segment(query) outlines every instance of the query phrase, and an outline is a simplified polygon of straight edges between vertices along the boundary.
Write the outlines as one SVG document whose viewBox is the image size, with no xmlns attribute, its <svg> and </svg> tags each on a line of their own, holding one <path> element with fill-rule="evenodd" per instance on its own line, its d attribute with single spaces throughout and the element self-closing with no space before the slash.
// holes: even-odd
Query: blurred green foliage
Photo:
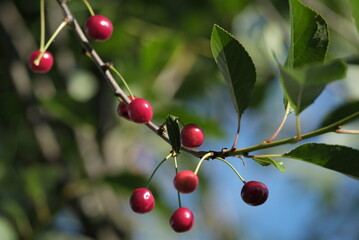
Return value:
<svg viewBox="0 0 359 240">
<path fill-rule="evenodd" d="M 169 153 L 170 146 L 149 133 L 148 129 L 119 118 L 116 114 L 117 100 L 90 59 L 84 55 L 79 43 L 71 30 L 65 29 L 50 48 L 55 58 L 55 66 L 48 75 L 35 75 L 27 69 L 27 55 L 38 47 L 40 34 L 39 1 L 3 0 L 0 4 L 0 213 L 0 239 L 8 240 L 17 239 L 133 239 L 136 225 L 128 208 L 128 198 L 133 188 L 143 186 L 159 160 Z M 234 111 L 225 85 L 211 56 L 209 38 L 214 23 L 232 31 L 246 45 L 257 67 L 258 77 L 251 106 L 260 109 L 268 94 L 266 90 L 277 74 L 270 50 L 275 52 L 280 59 L 286 54 L 288 39 L 288 2 L 283 0 L 264 1 L 234 0 L 192 0 L 174 1 L 156 0 L 152 1 L 138 0 L 127 1 L 103 0 L 91 1 L 96 13 L 106 15 L 113 22 L 115 29 L 112 38 L 103 43 L 92 44 L 105 61 L 113 62 L 126 79 L 136 95 L 147 98 L 155 109 L 155 123 L 163 124 L 168 114 L 182 117 L 183 122 L 196 122 L 204 129 L 209 140 L 225 136 L 228 112 Z M 63 15 L 55 0 L 46 0 L 47 12 L 47 39 L 62 20 Z M 229 227 L 215 222 L 211 213 L 205 213 L 208 225 L 217 228 L 205 230 L 218 239 L 236 239 L 236 234 Z M 331 54 L 348 55 L 359 48 L 341 32 L 333 31 L 334 38 L 343 40 L 342 44 L 334 45 Z M 161 213 L 158 217 L 166 223 L 172 207 L 162 189 L 152 184 Z M 72 0 L 67 3 L 82 26 L 89 14 L 81 0 Z M 320 1 L 330 10 L 349 21 L 348 9 L 336 0 Z M 195 167 L 195 161 L 180 161 L 185 167 Z M 207 191 L 206 181 L 201 181 L 203 194 Z M 168 171 L 174 171 L 169 164 L 163 167 Z M 161 174 L 154 181 L 161 182 Z M 191 159 L 185 153 L 183 159 Z"/>
</svg>

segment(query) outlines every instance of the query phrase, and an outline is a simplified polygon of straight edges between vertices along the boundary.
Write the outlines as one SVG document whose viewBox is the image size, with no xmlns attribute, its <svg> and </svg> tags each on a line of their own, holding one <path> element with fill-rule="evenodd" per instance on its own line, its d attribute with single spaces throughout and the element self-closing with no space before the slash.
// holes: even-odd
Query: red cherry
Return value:
<svg viewBox="0 0 359 240">
<path fill-rule="evenodd" d="M 267 199 L 269 194 L 268 189 L 266 185 L 260 182 L 255 181 L 250 181 L 243 185 L 241 192 L 241 196 L 244 202 L 245 202 L 249 205 L 253 206 L 257 206 L 263 204 Z"/>
<path fill-rule="evenodd" d="M 34 72 L 39 73 L 46 73 L 52 68 L 53 64 L 53 57 L 51 53 L 47 51 L 44 53 L 39 63 L 39 65 L 35 65 L 35 63 L 34 62 L 41 53 L 40 49 L 35 51 L 33 51 L 30 55 L 28 61 L 29 68 Z"/>
<path fill-rule="evenodd" d="M 133 191 L 133 192 L 130 198 L 130 205 L 132 210 L 137 213 L 142 214 L 152 211 L 155 206 L 155 200 L 150 190 L 146 188 L 138 188 Z"/>
<path fill-rule="evenodd" d="M 203 143 L 204 139 L 204 134 L 201 128 L 198 126 L 194 124 L 189 124 L 185 125 L 181 132 L 181 142 L 183 146 L 192 148 L 197 147 L 198 147 Z"/>
<path fill-rule="evenodd" d="M 117 111 L 118 115 L 119 115 L 127 119 L 127 120 L 131 120 L 129 115 L 128 112 L 127 104 L 123 101 L 121 102 L 120 102 L 117 108 Z M 130 99 L 131 102 L 133 99 L 137 99 L 139 97 L 134 96 L 134 98 L 133 98 L 130 96 L 127 97 Z"/>
<path fill-rule="evenodd" d="M 95 41 L 104 41 L 108 39 L 112 34 L 113 30 L 113 26 L 110 20 L 107 18 L 103 16 L 99 15 L 94 15 L 89 18 L 86 22 L 85 27 L 85 31 L 88 37 Z"/>
<path fill-rule="evenodd" d="M 194 191 L 197 188 L 198 184 L 198 180 L 199 182 L 197 175 L 193 172 L 188 170 L 184 170 L 176 174 L 175 178 L 174 179 L 174 185 L 177 190 L 182 193 L 190 193 Z"/>
<path fill-rule="evenodd" d="M 153 115 L 153 111 L 151 106 L 147 100 L 140 98 L 136 98 L 138 99 L 134 99 L 127 107 L 129 116 L 130 116 L 131 120 L 137 123 L 147 123 L 150 121 L 151 121 Z"/>
<path fill-rule="evenodd" d="M 194 216 L 192 212 L 187 208 L 181 207 L 183 208 L 178 208 L 172 215 L 170 219 L 170 224 L 172 228 L 175 232 L 184 232 L 188 231 L 193 227 L 194 223 Z"/>
</svg>

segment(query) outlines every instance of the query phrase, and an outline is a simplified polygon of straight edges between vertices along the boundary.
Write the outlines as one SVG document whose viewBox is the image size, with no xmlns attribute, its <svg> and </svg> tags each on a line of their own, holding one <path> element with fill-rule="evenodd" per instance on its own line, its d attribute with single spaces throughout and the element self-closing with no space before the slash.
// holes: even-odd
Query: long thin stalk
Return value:
<svg viewBox="0 0 359 240">
<path fill-rule="evenodd" d="M 45 0 L 41 0 L 40 3 L 40 50 L 41 52 L 44 48 L 45 44 Z"/>
</svg>

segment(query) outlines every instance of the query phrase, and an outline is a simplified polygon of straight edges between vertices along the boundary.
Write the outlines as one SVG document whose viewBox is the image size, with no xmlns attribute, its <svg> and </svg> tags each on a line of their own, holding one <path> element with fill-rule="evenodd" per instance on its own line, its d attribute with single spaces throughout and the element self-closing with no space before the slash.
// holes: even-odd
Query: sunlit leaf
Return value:
<svg viewBox="0 0 359 240">
<path fill-rule="evenodd" d="M 256 79 L 256 74 L 255 67 L 251 58 L 242 45 L 232 35 L 222 28 L 217 25 L 214 25 L 211 37 L 211 47 L 213 56 L 230 89 L 230 92 L 233 99 L 236 110 L 240 119 L 242 114 L 249 104 L 252 92 Z"/>
<path fill-rule="evenodd" d="M 308 65 L 297 69 L 281 66 L 280 67 L 282 88 L 283 88 L 286 99 L 290 102 L 291 106 L 295 111 L 297 115 L 313 103 L 323 90 L 327 84 L 333 81 L 344 78 L 346 73 L 347 67 L 345 62 L 341 60 L 335 60 L 322 64 Z"/>
<path fill-rule="evenodd" d="M 290 10 L 291 32 L 291 38 L 288 58 L 285 65 L 288 67 L 296 68 L 308 64 L 322 62 L 325 60 L 329 43 L 329 36 L 327 24 L 324 18 L 319 13 L 305 5 L 298 0 L 290 0 Z"/>
<path fill-rule="evenodd" d="M 283 157 L 293 158 L 314 164 L 348 175 L 348 176 L 359 177 L 359 150 L 344 146 L 336 145 L 331 145 L 319 143 L 307 143 L 309 144 L 304 144 L 296 148 L 288 153 L 284 154 Z"/>
</svg>

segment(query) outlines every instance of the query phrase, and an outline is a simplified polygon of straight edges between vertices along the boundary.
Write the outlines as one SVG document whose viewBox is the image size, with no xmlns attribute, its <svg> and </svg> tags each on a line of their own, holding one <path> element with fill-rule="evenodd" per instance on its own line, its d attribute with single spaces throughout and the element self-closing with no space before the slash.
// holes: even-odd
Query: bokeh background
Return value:
<svg viewBox="0 0 359 240">
<path fill-rule="evenodd" d="M 66 27 L 49 49 L 55 57 L 55 64 L 50 73 L 43 75 L 31 73 L 27 67 L 27 58 L 30 52 L 38 48 L 40 39 L 39 1 L 1 0 L 0 5 L 0 239 L 79 240 L 207 239 L 212 240 L 282 240 L 355 240 L 359 239 L 359 181 L 335 172 L 294 160 L 284 160 L 287 167 L 287 173 L 282 173 L 270 166 L 263 167 L 249 160 L 228 159 L 246 179 L 264 182 L 271 192 L 268 201 L 260 207 L 249 207 L 239 198 L 242 184 L 232 170 L 220 161 L 205 161 L 200 170 L 200 187 L 194 194 L 182 195 L 182 203 L 195 213 L 196 224 L 190 232 L 178 234 L 169 227 L 169 217 L 178 206 L 176 193 L 172 185 L 175 169 L 172 161 L 166 162 L 159 170 L 150 186 L 157 200 L 155 210 L 149 214 L 137 215 L 130 210 L 128 199 L 133 189 L 144 186 L 153 169 L 170 152 L 170 146 L 145 127 L 119 118 L 116 113 L 117 100 L 92 61 L 85 56 L 72 30 Z M 233 33 L 244 45 L 254 60 L 258 77 L 251 105 L 242 118 L 242 129 L 238 146 L 245 147 L 262 142 L 272 134 L 278 125 L 284 112 L 283 99 L 273 52 L 282 63 L 286 59 L 290 36 L 288 2 L 284 0 L 185 0 L 179 1 L 157 0 L 150 1 L 140 0 L 125 1 L 104 0 L 90 1 L 96 12 L 111 19 L 115 27 L 113 36 L 106 42 L 92 44 L 104 61 L 113 62 L 128 82 L 135 95 L 149 99 L 155 111 L 154 122 L 161 125 L 168 114 L 179 116 L 186 123 L 194 122 L 202 127 L 206 135 L 206 142 L 200 149 L 218 150 L 231 147 L 236 129 L 236 115 L 227 88 L 211 56 L 209 40 L 213 24 L 218 24 Z M 307 4 L 322 13 L 330 24 L 331 40 L 329 58 L 343 57 L 350 63 L 347 78 L 328 86 L 313 106 L 303 112 L 302 124 L 304 133 L 316 129 L 326 115 L 339 105 L 359 100 L 358 67 L 359 37 L 351 17 L 351 10 L 348 0 L 304 0 Z M 64 18 L 56 0 L 46 0 L 46 13 L 47 39 Z M 359 147 L 358 135 L 327 134 L 310 140 Z M 72 0 L 67 3 L 82 26 L 90 14 L 81 0 Z M 179 169 L 195 169 L 198 159 L 184 153 L 179 156 Z M 294 120 L 291 115 L 279 138 L 295 136 Z M 280 154 L 290 150 L 293 146 L 287 145 L 259 153 Z M 358 130 L 358 121 L 347 126 Z"/>
</svg>

